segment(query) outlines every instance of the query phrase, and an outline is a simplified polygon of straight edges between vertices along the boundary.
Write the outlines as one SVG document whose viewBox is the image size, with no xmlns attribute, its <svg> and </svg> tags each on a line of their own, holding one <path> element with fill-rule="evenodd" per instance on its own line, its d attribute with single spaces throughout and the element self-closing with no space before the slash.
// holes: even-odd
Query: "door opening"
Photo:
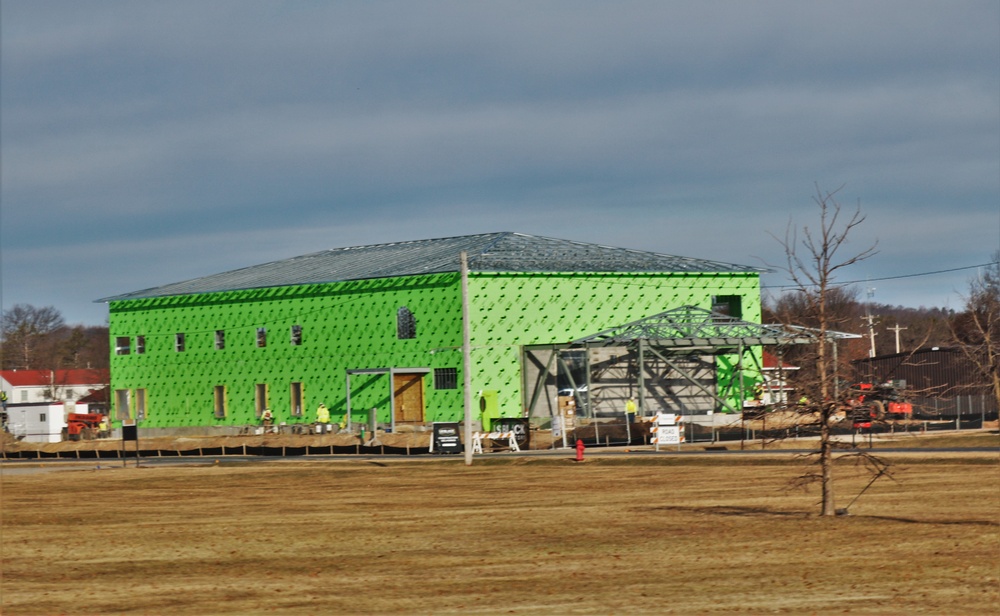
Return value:
<svg viewBox="0 0 1000 616">
<path fill-rule="evenodd" d="M 395 423 L 424 423 L 423 374 L 393 374 L 393 390 L 395 414 Z"/>
</svg>

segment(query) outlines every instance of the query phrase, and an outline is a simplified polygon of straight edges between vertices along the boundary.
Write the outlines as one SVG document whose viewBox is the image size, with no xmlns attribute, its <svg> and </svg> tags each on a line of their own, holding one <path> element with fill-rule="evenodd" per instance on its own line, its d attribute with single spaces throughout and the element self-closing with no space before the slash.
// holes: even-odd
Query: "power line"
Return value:
<svg viewBox="0 0 1000 616">
<path fill-rule="evenodd" d="M 991 266 L 1000 264 L 1000 262 L 991 262 L 982 264 L 935 271 L 900 275 L 877 278 L 868 278 L 864 280 L 856 280 L 843 282 L 839 282 L 834 286 L 843 286 L 865 282 L 895 280 L 948 273 Z M 761 289 L 791 289 L 800 288 L 800 285 L 762 285 Z"/>
</svg>

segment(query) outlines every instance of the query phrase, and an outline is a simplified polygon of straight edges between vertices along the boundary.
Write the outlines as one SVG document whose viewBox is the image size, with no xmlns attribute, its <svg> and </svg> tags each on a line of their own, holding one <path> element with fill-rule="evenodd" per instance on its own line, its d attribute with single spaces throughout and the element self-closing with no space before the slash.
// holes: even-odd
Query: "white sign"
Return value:
<svg viewBox="0 0 1000 616">
<path fill-rule="evenodd" d="M 658 444 L 680 444 L 681 440 L 680 427 L 676 425 L 670 426 L 663 426 L 661 425 L 658 430 L 657 439 Z"/>
</svg>

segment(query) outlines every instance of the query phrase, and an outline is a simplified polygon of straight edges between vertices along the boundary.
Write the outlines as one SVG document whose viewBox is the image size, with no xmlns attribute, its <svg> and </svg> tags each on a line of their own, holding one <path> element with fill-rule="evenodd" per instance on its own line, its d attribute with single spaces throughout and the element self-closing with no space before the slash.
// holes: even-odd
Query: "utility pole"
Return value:
<svg viewBox="0 0 1000 616">
<path fill-rule="evenodd" d="M 467 253 L 463 250 L 460 254 L 461 274 L 462 329 L 463 333 L 463 376 L 464 398 L 464 449 L 466 466 L 471 466 L 473 457 L 472 442 L 472 426 L 471 409 L 472 403 L 471 380 L 471 346 L 470 323 L 468 292 L 468 270 Z"/>
<path fill-rule="evenodd" d="M 870 340 L 870 344 L 869 357 L 875 357 L 876 353 L 875 341 L 875 337 L 876 333 L 874 329 L 874 318 L 872 314 L 868 314 L 864 317 L 867 322 L 867 327 L 869 334 Z"/>
<path fill-rule="evenodd" d="M 901 352 L 900 339 L 900 331 L 907 330 L 907 327 L 900 327 L 897 321 L 896 327 L 887 327 L 888 330 L 895 332 L 895 351 L 897 354 Z"/>
<path fill-rule="evenodd" d="M 871 313 L 871 301 L 874 295 L 875 288 L 869 287 L 867 290 L 868 302 L 866 302 L 866 314 L 864 318 L 867 322 L 867 326 L 870 339 L 870 346 L 869 357 L 875 357 L 876 353 L 875 342 L 875 336 L 874 321 L 875 317 Z"/>
</svg>

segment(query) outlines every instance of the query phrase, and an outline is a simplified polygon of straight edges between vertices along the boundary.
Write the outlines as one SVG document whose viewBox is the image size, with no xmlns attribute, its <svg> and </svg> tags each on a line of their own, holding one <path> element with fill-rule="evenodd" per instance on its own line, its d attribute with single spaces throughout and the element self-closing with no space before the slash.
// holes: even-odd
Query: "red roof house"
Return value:
<svg viewBox="0 0 1000 616">
<path fill-rule="evenodd" d="M 59 401 L 67 401 L 76 402 L 98 390 L 108 387 L 110 377 L 108 369 L 67 369 L 63 370 L 0 370 L 0 387 L 6 395 L 8 405 L 40 403 Z"/>
</svg>

